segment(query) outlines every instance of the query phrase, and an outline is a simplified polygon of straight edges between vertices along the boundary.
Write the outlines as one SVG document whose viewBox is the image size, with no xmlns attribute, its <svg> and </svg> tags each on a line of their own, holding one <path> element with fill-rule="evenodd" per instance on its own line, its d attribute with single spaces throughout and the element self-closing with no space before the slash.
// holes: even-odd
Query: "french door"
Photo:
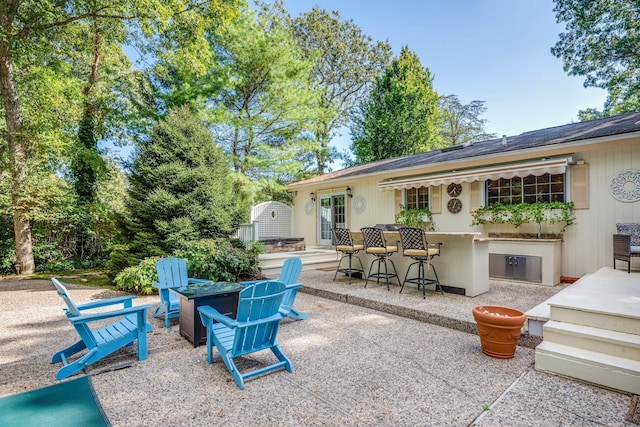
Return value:
<svg viewBox="0 0 640 427">
<path fill-rule="evenodd" d="M 344 194 L 337 194 L 333 195 L 320 195 L 318 206 L 319 211 L 318 215 L 319 221 L 319 245 L 323 245 L 330 246 L 334 244 L 333 240 L 332 231 L 332 227 L 346 227 L 346 199 Z"/>
</svg>

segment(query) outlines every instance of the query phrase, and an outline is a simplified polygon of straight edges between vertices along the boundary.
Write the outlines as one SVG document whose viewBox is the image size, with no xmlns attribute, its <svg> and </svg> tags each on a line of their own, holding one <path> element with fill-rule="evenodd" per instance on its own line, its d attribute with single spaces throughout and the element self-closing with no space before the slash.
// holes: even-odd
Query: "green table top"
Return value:
<svg viewBox="0 0 640 427">
<path fill-rule="evenodd" d="M 196 284 L 192 283 L 185 287 L 181 288 L 171 289 L 188 298 L 232 292 L 240 291 L 245 286 L 234 282 L 215 282 L 210 282 L 200 283 Z"/>
</svg>

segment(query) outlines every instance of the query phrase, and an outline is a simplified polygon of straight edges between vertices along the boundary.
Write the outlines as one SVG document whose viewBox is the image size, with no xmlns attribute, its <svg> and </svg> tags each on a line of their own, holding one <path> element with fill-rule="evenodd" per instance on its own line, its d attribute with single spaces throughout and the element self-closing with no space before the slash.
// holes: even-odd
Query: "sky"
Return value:
<svg viewBox="0 0 640 427">
<path fill-rule="evenodd" d="M 404 45 L 417 54 L 423 67 L 428 67 L 434 77 L 434 89 L 441 95 L 457 95 L 462 103 L 467 104 L 473 100 L 485 101 L 486 112 L 480 117 L 487 120 L 486 130 L 491 133 L 510 136 L 530 131 L 576 122 L 578 110 L 591 107 L 602 109 L 607 93 L 599 88 L 583 88 L 584 77 L 569 76 L 564 72 L 562 61 L 550 53 L 565 25 L 556 23 L 553 0 L 284 0 L 284 6 L 294 17 L 310 10 L 316 5 L 329 11 L 338 10 L 341 20 L 351 20 L 375 40 L 386 40 L 391 46 L 396 57 Z M 332 142 L 341 150 L 350 144 L 350 133 L 346 130 Z"/>
</svg>

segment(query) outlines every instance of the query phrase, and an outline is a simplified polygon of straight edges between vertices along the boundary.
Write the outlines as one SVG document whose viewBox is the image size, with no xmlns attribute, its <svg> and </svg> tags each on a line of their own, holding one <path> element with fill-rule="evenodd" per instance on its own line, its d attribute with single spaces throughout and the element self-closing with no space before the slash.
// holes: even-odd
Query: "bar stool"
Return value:
<svg viewBox="0 0 640 427">
<path fill-rule="evenodd" d="M 366 279 L 365 286 L 366 287 L 370 278 L 376 278 L 378 284 L 383 276 L 386 279 L 387 289 L 390 290 L 390 284 L 389 279 L 395 277 L 399 285 L 399 280 L 395 266 L 393 262 L 390 258 L 392 254 L 398 252 L 398 245 L 387 245 L 384 235 L 383 230 L 371 227 L 365 227 L 361 229 L 364 241 L 365 252 L 376 257 L 372 262 Z M 373 267 L 377 262 L 377 273 L 371 273 Z M 387 264 L 390 263 L 394 273 L 389 273 Z M 384 274 L 380 270 L 381 264 L 384 264 Z"/>
<path fill-rule="evenodd" d="M 354 269 L 352 264 L 353 260 L 353 255 L 364 249 L 363 244 L 358 243 L 354 244 L 350 230 L 345 228 L 333 228 L 332 230 L 334 235 L 336 247 L 336 251 L 340 252 L 344 255 L 340 259 L 333 281 L 335 281 L 338 273 L 341 272 L 347 274 L 349 278 L 349 285 L 352 281 L 352 273 L 357 273 L 364 274 L 363 264 L 358 256 L 354 257 L 360 264 L 360 269 Z M 342 260 L 348 257 L 348 268 L 341 268 Z"/>
<path fill-rule="evenodd" d="M 443 243 L 429 244 L 423 230 L 419 228 L 407 227 L 403 227 L 398 230 L 400 235 L 403 255 L 409 257 L 416 261 L 409 265 L 403 282 L 401 286 L 400 293 L 403 289 L 406 282 L 418 284 L 418 290 L 422 285 L 423 295 L 423 299 L 426 298 L 426 285 L 436 283 L 436 291 L 439 287 L 441 294 L 444 294 L 436 272 L 435 266 L 431 265 L 431 260 L 436 256 L 440 256 L 440 248 Z M 408 278 L 410 270 L 413 265 L 418 265 L 418 276 L 413 278 Z M 435 279 L 426 279 L 425 262 L 427 265 L 426 270 L 433 269 Z"/>
</svg>

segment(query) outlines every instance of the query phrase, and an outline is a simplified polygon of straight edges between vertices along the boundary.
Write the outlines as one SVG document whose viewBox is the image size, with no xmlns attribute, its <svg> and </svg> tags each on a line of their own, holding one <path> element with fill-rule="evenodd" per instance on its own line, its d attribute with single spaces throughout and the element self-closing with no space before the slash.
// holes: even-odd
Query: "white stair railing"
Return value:
<svg viewBox="0 0 640 427">
<path fill-rule="evenodd" d="M 241 224 L 235 234 L 234 237 L 244 242 L 248 246 L 251 241 L 255 241 L 259 240 L 258 225 L 258 221 L 254 221 L 250 224 Z"/>
</svg>

